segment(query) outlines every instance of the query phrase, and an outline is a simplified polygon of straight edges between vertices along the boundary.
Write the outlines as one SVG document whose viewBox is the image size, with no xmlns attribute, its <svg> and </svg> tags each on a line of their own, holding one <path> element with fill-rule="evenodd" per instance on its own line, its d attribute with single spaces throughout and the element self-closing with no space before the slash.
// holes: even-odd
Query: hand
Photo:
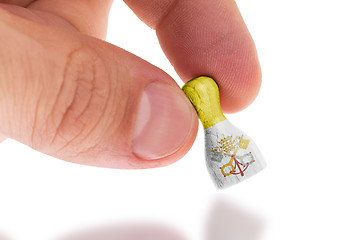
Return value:
<svg viewBox="0 0 341 240">
<path fill-rule="evenodd" d="M 127 52 L 100 39 L 105 38 L 108 15 L 112 0 L 0 0 L 0 134 L 26 144 L 39 151 L 61 159 L 76 163 L 116 168 L 145 168 L 163 166 L 171 163 L 182 157 L 189 149 L 194 141 L 198 126 L 197 116 L 186 97 L 173 79 L 160 69 Z M 239 111 L 249 105 L 257 95 L 261 80 L 261 74 L 255 46 L 234 1 L 230 0 L 192 0 L 125 0 L 139 18 L 155 30 L 164 51 L 180 77 L 185 81 L 201 75 L 211 76 L 218 82 L 221 92 L 221 105 L 225 112 Z"/>
</svg>

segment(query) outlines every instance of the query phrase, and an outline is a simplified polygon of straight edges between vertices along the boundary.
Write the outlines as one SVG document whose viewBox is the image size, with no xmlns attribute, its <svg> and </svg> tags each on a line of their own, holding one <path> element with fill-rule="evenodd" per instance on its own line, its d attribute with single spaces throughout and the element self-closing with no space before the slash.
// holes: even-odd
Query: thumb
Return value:
<svg viewBox="0 0 341 240">
<path fill-rule="evenodd" d="M 64 160 L 84 164 L 116 168 L 146 168 L 167 165 L 182 157 L 190 148 L 196 135 L 197 125 L 196 115 L 190 103 L 179 87 L 167 74 L 148 63 L 125 51 L 102 41 L 70 30 L 65 30 L 26 20 L 3 11 L 0 15 L 0 41 L 5 48 L 0 48 L 0 133 L 26 144 L 39 151 Z"/>
</svg>

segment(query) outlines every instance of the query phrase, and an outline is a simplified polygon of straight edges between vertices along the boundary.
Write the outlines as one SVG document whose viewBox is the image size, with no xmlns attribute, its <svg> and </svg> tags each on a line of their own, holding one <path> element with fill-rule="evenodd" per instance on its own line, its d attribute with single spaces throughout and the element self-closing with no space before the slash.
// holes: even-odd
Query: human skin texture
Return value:
<svg viewBox="0 0 341 240">
<path fill-rule="evenodd" d="M 0 139 L 12 138 L 48 155 L 75 163 L 114 168 L 148 168 L 165 166 L 174 162 L 183 157 L 191 147 L 196 137 L 198 122 L 196 114 L 189 101 L 174 80 L 163 71 L 134 55 L 104 41 L 106 33 L 108 16 L 112 1 L 108 0 L 39 0 L 35 1 L 21 0 L 0 0 L 0 122 Z M 127 4 L 141 20 L 154 29 L 164 52 L 179 75 L 184 82 L 201 75 L 209 75 L 216 80 L 220 88 L 222 111 L 227 112 L 236 112 L 248 106 L 255 98 L 259 90 L 261 82 L 261 74 L 255 46 L 235 2 L 230 0 L 197 1 L 155 0 L 125 0 Z"/>
</svg>

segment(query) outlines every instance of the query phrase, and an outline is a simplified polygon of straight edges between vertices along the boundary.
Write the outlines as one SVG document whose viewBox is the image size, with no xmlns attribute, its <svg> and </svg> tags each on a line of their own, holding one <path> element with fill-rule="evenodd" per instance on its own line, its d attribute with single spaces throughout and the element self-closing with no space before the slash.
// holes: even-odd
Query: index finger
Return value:
<svg viewBox="0 0 341 240">
<path fill-rule="evenodd" d="M 210 76 L 216 80 L 220 88 L 222 110 L 225 112 L 236 112 L 246 107 L 254 100 L 258 93 L 261 83 L 261 72 L 256 50 L 254 43 L 235 2 L 232 0 L 162 0 L 124 0 L 128 5 L 137 15 L 142 20 L 155 29 L 163 50 L 179 75 L 185 82 L 195 77 L 202 75 Z"/>
</svg>

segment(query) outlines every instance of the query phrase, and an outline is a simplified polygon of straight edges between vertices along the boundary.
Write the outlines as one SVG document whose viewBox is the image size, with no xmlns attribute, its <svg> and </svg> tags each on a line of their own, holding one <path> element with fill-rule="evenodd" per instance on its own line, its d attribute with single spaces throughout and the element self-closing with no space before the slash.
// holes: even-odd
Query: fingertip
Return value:
<svg viewBox="0 0 341 240">
<path fill-rule="evenodd" d="M 221 100 L 221 105 L 223 112 L 232 113 L 240 111 L 244 109 L 250 105 L 254 101 L 258 94 L 261 86 L 262 78 L 261 70 L 258 59 L 255 57 L 246 59 L 243 63 L 236 64 L 237 66 L 228 70 L 222 71 L 222 73 L 217 76 L 216 80 L 220 88 Z"/>
<path fill-rule="evenodd" d="M 120 169 L 147 169 L 158 168 L 168 166 L 177 162 L 185 156 L 194 144 L 197 134 L 198 130 L 199 122 L 197 118 L 195 118 L 187 136 L 185 140 L 182 142 L 177 150 L 158 158 L 154 159 L 146 158 L 138 155 L 134 153 L 130 146 L 126 144 L 122 144 L 121 149 L 122 152 L 119 152 L 114 148 L 107 146 L 97 152 L 93 151 L 86 153 L 86 156 L 79 155 L 75 160 L 68 159 L 66 160 L 75 163 L 82 164 L 93 166 L 109 168 Z M 195 110 L 192 108 L 193 114 L 196 114 Z M 80 157 L 83 160 L 79 161 Z"/>
<path fill-rule="evenodd" d="M 167 166 L 176 162 L 183 158 L 189 151 L 192 147 L 196 138 L 198 130 L 199 123 L 198 120 L 195 120 L 191 131 L 183 145 L 174 153 L 164 158 L 160 161 L 159 160 L 158 165 L 155 166 L 158 167 L 162 167 Z"/>
<path fill-rule="evenodd" d="M 158 168 L 168 166 L 177 162 L 185 156 L 189 151 L 193 145 L 195 141 L 197 135 L 199 123 L 198 120 L 195 120 L 192 128 L 186 140 L 185 141 L 178 150 L 171 154 L 167 156 L 158 159 L 152 160 L 148 160 L 142 159 L 137 156 L 129 161 L 132 163 L 129 168 L 134 169 L 143 169 Z"/>
<path fill-rule="evenodd" d="M 187 144 L 188 140 L 192 134 L 197 117 L 190 102 L 180 88 L 169 85 L 162 82 L 150 82 L 144 89 L 140 102 L 135 124 L 134 132 L 132 142 L 132 150 L 134 155 L 141 159 L 154 161 L 165 158 L 179 151 L 183 146 Z"/>
<path fill-rule="evenodd" d="M 254 100 L 258 93 L 261 82 L 261 72 L 256 49 L 252 38 L 234 1 L 230 0 L 224 1 L 219 0 L 210 2 L 202 0 L 195 2 L 179 2 L 175 7 L 162 21 L 156 28 L 158 37 L 161 45 L 165 53 L 182 79 L 186 81 L 202 75 L 210 76 L 216 80 L 220 88 L 222 108 L 224 112 L 234 112 L 239 111 L 248 106 Z"/>
<path fill-rule="evenodd" d="M 210 53 L 211 57 L 208 59 L 200 53 L 196 53 L 196 56 L 190 57 L 193 59 L 184 64 L 176 68 L 181 78 L 186 82 L 192 79 L 203 75 L 211 77 L 217 82 L 220 90 L 220 99 L 223 112 L 230 113 L 237 112 L 242 110 L 250 105 L 258 95 L 262 81 L 262 77 L 261 68 L 255 48 L 247 46 L 241 47 L 242 51 L 240 51 L 236 54 L 232 55 L 228 53 L 219 54 L 219 48 L 221 52 L 226 51 L 227 46 L 216 46 L 216 50 L 212 49 Z M 225 44 L 229 44 L 227 40 Z M 248 45 L 243 43 L 240 45 Z"/>
</svg>

